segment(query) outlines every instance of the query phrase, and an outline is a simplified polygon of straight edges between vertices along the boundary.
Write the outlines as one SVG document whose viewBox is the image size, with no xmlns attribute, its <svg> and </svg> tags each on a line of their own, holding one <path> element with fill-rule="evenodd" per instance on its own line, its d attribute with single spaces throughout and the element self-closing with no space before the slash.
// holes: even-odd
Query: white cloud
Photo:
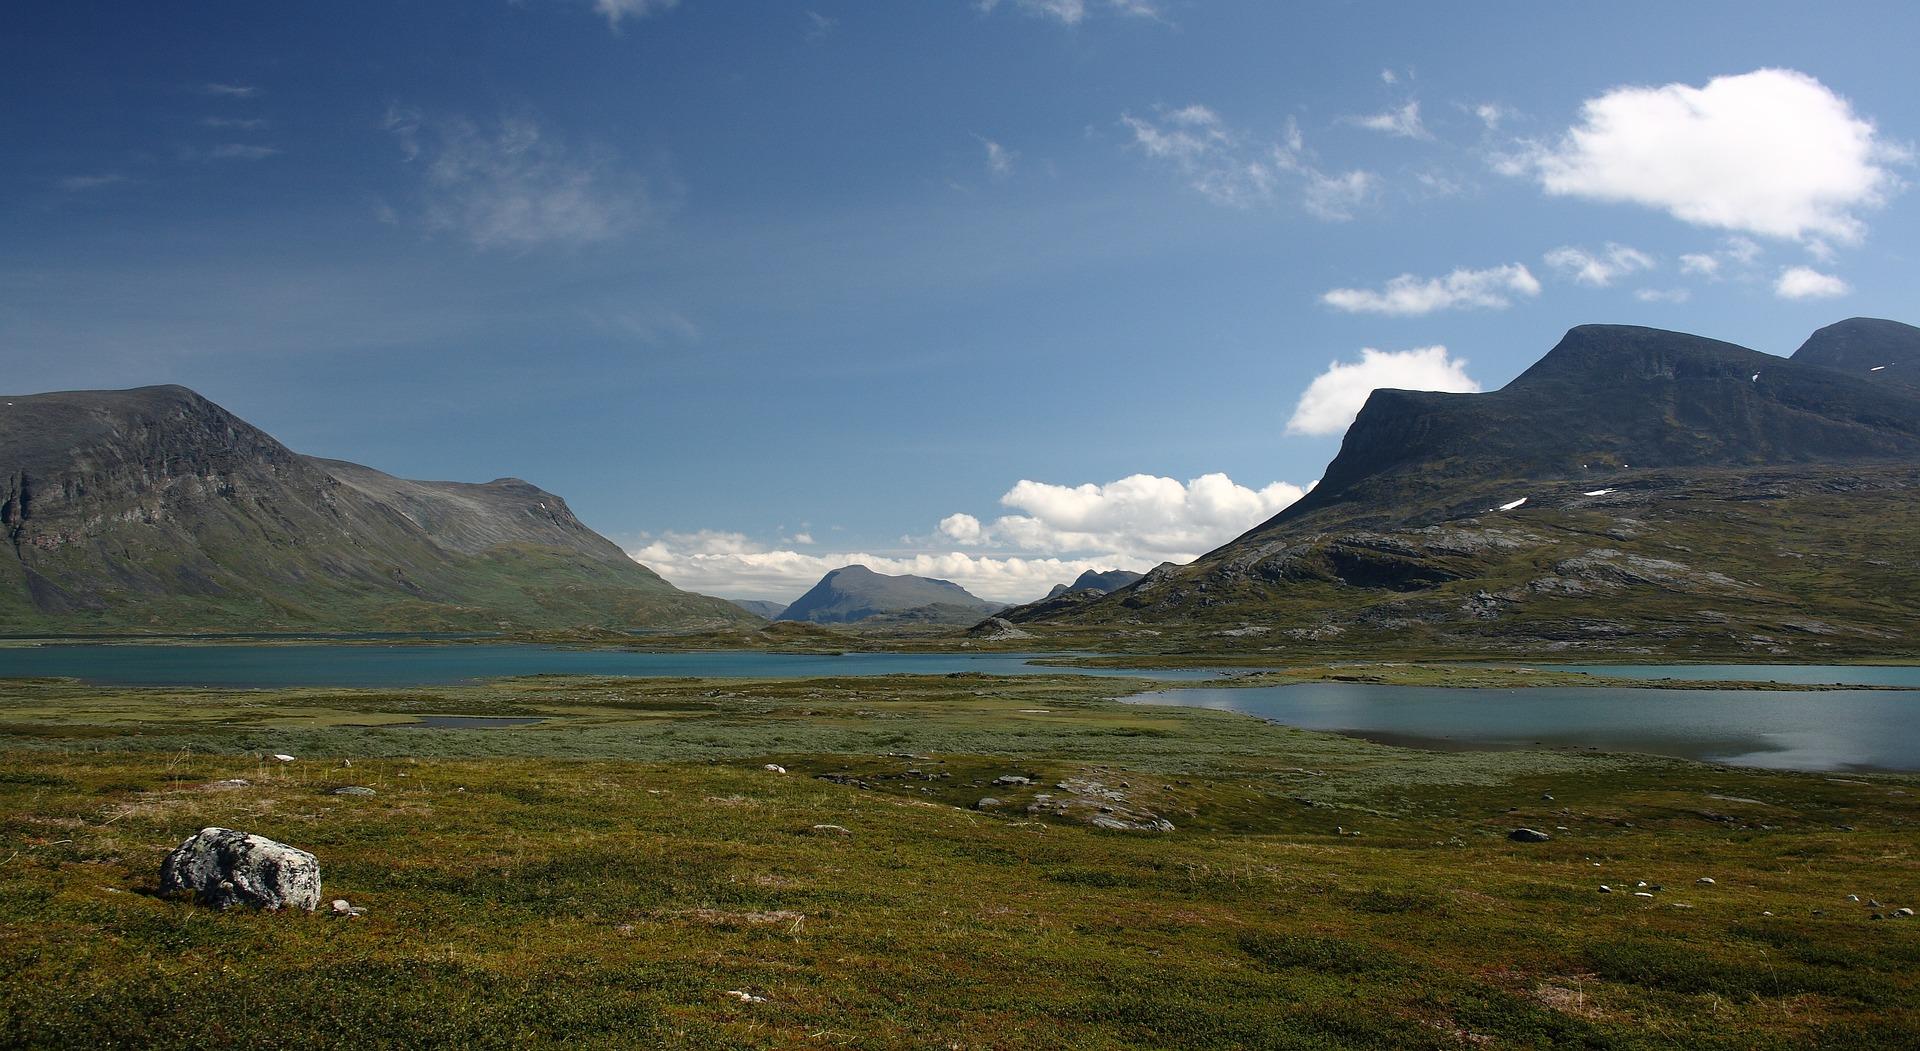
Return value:
<svg viewBox="0 0 1920 1051">
<path fill-rule="evenodd" d="M 1714 255 L 1702 253 L 1689 253 L 1679 256 L 1680 268 L 1683 273 L 1711 278 L 1716 277 L 1721 269 L 1721 260 Z"/>
<path fill-rule="evenodd" d="M 1473 113 L 1483 124 L 1489 132 L 1498 131 L 1502 123 L 1513 115 L 1511 110 L 1497 103 L 1483 103 L 1473 107 Z"/>
<path fill-rule="evenodd" d="M 1775 294 L 1781 298 L 1795 300 L 1830 298 L 1846 295 L 1851 291 L 1850 286 L 1839 277 L 1817 271 L 1809 267 L 1797 266 L 1783 270 L 1776 281 L 1774 288 Z"/>
<path fill-rule="evenodd" d="M 1178 109 L 1161 111 L 1153 120 L 1123 114 L 1122 123 L 1133 135 L 1133 144 L 1148 156 L 1172 164 L 1186 179 L 1190 187 L 1219 205 L 1244 208 L 1272 202 L 1283 185 L 1296 186 L 1302 208 L 1319 218 L 1334 221 L 1351 219 L 1354 209 L 1375 194 L 1379 178 L 1363 169 L 1333 174 L 1320 169 L 1307 149 L 1297 123 L 1290 119 L 1279 142 L 1257 142 L 1229 128 L 1216 112 L 1203 105 L 1195 104 Z"/>
<path fill-rule="evenodd" d="M 1156 564 L 1161 561 L 1188 561 L 1258 524 L 1305 495 L 1305 488 L 1279 481 L 1257 490 L 1233 482 L 1227 475 L 1215 472 L 1183 483 L 1176 479 L 1138 473 L 1104 485 L 1069 486 L 1023 480 L 1001 497 L 1001 504 L 1017 513 L 1000 517 L 982 528 L 988 542 L 1049 555 L 1103 553 Z"/>
<path fill-rule="evenodd" d="M 462 118 L 433 121 L 414 110 L 392 107 L 385 122 L 409 164 L 421 162 L 421 221 L 430 229 L 453 233 L 481 248 L 593 243 L 617 238 L 642 223 L 651 208 L 644 182 L 616 169 L 608 157 L 596 151 L 573 151 L 546 135 L 537 121 L 526 115 L 507 116 L 488 129 Z"/>
<path fill-rule="evenodd" d="M 1017 155 L 997 141 L 975 135 L 985 150 L 985 159 L 989 174 L 996 179 L 1003 179 L 1009 176 L 1013 171 Z"/>
<path fill-rule="evenodd" d="M 1344 221 L 1352 218 L 1356 210 L 1376 194 L 1379 180 L 1373 173 L 1361 169 L 1337 175 L 1329 175 L 1316 171 L 1306 172 L 1306 183 L 1303 193 L 1303 205 L 1308 212 L 1322 219 L 1333 221 Z"/>
<path fill-rule="evenodd" d="M 199 125 L 210 128 L 243 131 L 253 131 L 264 130 L 270 126 L 270 122 L 263 119 L 249 118 L 211 117 L 202 118 Z"/>
<path fill-rule="evenodd" d="M 1622 87 L 1585 102 L 1581 120 L 1555 144 L 1535 147 L 1499 165 L 1505 172 L 1531 172 L 1548 194 L 1652 206 L 1690 224 L 1785 239 L 1827 238 L 1847 245 L 1858 241 L 1866 230 L 1858 212 L 1882 205 L 1900 183 L 1888 165 L 1907 160 L 1905 152 L 1880 138 L 1873 123 L 1855 114 L 1850 103 L 1809 75 L 1785 69 L 1762 69 L 1750 73 L 1713 78 L 1702 88 L 1677 83 L 1655 88 Z"/>
<path fill-rule="evenodd" d="M 1005 0 L 1006 5 L 1027 15 L 1048 18 L 1065 25 L 1079 25 L 1090 13 L 1101 11 L 1123 16 L 1157 18 L 1160 13 L 1158 5 L 1147 0 Z M 977 0 L 976 7 L 984 13 L 990 13 L 1002 5 L 1003 0 Z"/>
<path fill-rule="evenodd" d="M 1471 308 L 1501 309 L 1510 306 L 1513 296 L 1532 297 L 1540 292 L 1540 283 L 1523 264 L 1512 264 L 1480 270 L 1456 269 L 1443 277 L 1423 279 L 1412 274 L 1403 274 L 1388 281 L 1382 290 L 1339 288 L 1324 293 L 1321 300 L 1328 305 L 1347 312 L 1410 316 L 1422 315 L 1444 309 Z"/>
<path fill-rule="evenodd" d="M 1691 292 L 1685 288 L 1660 289 L 1650 288 L 1642 288 L 1635 292 L 1635 298 L 1643 302 L 1676 304 L 1688 302 L 1691 297 Z"/>
<path fill-rule="evenodd" d="M 1421 140 L 1430 140 L 1433 136 L 1425 127 L 1421 120 L 1418 100 L 1412 100 L 1402 107 L 1377 114 L 1351 118 L 1352 123 L 1360 127 L 1399 137 Z"/>
<path fill-rule="evenodd" d="M 1300 398 L 1287 425 L 1288 434 L 1327 435 L 1342 433 L 1353 421 L 1372 391 L 1380 388 L 1452 392 L 1478 392 L 1483 388 L 1465 372 L 1468 361 L 1451 357 L 1446 347 L 1437 345 L 1396 352 L 1362 348 L 1360 362 L 1334 362 L 1310 384 Z"/>
<path fill-rule="evenodd" d="M 678 5 L 679 0 L 594 0 L 593 7 L 594 11 L 606 18 L 610 27 L 618 31 L 623 20 L 629 17 L 642 19 L 671 10 Z"/>
<path fill-rule="evenodd" d="M 921 575 L 954 581 L 982 598 L 1012 603 L 1032 600 L 1088 570 L 1125 569 L 1144 571 L 1164 561 L 1187 562 L 1270 518 L 1306 492 L 1302 487 L 1277 482 L 1258 490 L 1236 484 L 1224 474 L 1209 474 L 1184 483 L 1172 478 L 1135 475 L 1103 485 L 1066 486 L 1023 480 L 1002 496 L 1000 503 L 1013 512 L 986 523 L 965 512 L 947 516 L 920 550 L 880 553 L 854 550 L 808 553 L 756 544 L 743 534 L 717 531 L 648 535 L 629 554 L 678 586 L 724 597 L 794 599 L 830 570 L 859 563 L 881 573 Z M 943 548 L 947 545 L 992 550 L 968 552 Z"/>
<path fill-rule="evenodd" d="M 1656 264 L 1652 257 L 1629 246 L 1610 242 L 1598 253 L 1571 246 L 1563 246 L 1547 252 L 1543 258 L 1547 264 L 1576 282 L 1596 287 L 1607 287 L 1617 278 L 1653 268 Z"/>
<path fill-rule="evenodd" d="M 1388 85 L 1395 85 L 1398 81 L 1398 76 L 1395 71 L 1388 69 L 1384 69 L 1380 71 L 1379 75 L 1382 82 Z"/>
<path fill-rule="evenodd" d="M 204 94 L 217 97 L 248 98 L 253 97 L 259 93 L 259 89 L 254 86 L 223 83 L 207 83 L 201 87 L 200 91 Z"/>
</svg>

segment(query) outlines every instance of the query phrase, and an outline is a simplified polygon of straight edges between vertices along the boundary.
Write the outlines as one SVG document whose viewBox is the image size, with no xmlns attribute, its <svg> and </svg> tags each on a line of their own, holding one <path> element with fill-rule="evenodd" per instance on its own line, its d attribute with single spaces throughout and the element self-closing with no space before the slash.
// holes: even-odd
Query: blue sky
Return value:
<svg viewBox="0 0 1920 1051">
<path fill-rule="evenodd" d="M 683 585 L 738 597 L 789 598 L 841 560 L 951 577 L 991 598 L 1027 598 L 1084 567 L 1189 557 L 1259 522 L 1319 476 L 1356 401 L 1374 384 L 1495 389 L 1583 321 L 1678 327 L 1785 354 L 1817 326 L 1853 314 L 1917 320 L 1913 179 L 1920 97 L 1909 54 L 1920 16 L 1911 4 L 1301 5 L 1201 0 L 925 0 L 903 3 L 588 0 L 162 5 L 68 2 L 11 4 L 0 18 L 0 345 L 14 392 L 179 382 L 196 388 L 300 449 L 428 479 L 521 476 L 564 495 L 581 516 Z"/>
</svg>

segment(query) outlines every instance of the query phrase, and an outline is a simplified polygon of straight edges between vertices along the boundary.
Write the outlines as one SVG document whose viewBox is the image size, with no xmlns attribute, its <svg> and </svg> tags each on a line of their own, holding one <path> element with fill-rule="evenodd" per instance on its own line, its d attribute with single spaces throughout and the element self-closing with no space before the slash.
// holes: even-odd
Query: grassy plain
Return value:
<svg viewBox="0 0 1920 1051">
<path fill-rule="evenodd" d="M 1920 919 L 1872 919 L 1920 902 L 1920 778 L 1778 773 L 1591 752 L 1420 752 L 1280 727 L 1222 712 L 1115 704 L 1137 680 L 947 676 L 794 681 L 529 679 L 429 690 L 107 690 L 51 680 L 0 685 L 0 1046 L 138 1047 L 299 1042 L 302 1046 L 1067 1047 L 1920 1047 Z M 183 838 L 208 824 L 243 828 L 316 852 L 331 896 L 368 909 L 359 919 L 212 911 L 155 896 L 160 858 Z M 1112 832 L 1026 808 L 1093 784 L 1175 824 L 1170 833 Z M 426 729 L 417 720 L 446 715 L 541 717 L 539 725 L 486 729 Z M 1552 832 L 1551 843 L 1509 843 L 1518 825 Z M 332 796 L 344 784 L 374 788 L 373 797 Z"/>
</svg>

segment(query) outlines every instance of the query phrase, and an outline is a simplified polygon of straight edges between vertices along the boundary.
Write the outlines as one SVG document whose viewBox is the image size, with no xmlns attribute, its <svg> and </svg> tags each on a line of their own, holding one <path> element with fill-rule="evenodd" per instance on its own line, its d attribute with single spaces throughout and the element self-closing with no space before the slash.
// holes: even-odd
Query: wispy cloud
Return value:
<svg viewBox="0 0 1920 1051">
<path fill-rule="evenodd" d="M 218 144 L 205 151 L 203 155 L 210 160 L 262 160 L 282 153 L 279 148 L 267 146 L 236 143 Z"/>
<path fill-rule="evenodd" d="M 986 137 L 975 135 L 985 151 L 985 161 L 990 175 L 997 179 L 1003 179 L 1011 175 L 1015 166 L 1017 155 L 1002 144 Z"/>
<path fill-rule="evenodd" d="M 811 40 L 819 40 L 833 33 L 839 21 L 813 10 L 806 10 L 804 14 L 806 22 L 806 39 Z"/>
<path fill-rule="evenodd" d="M 1324 293 L 1321 298 L 1324 303 L 1342 311 L 1400 316 L 1419 316 L 1443 310 L 1467 308 L 1502 309 L 1510 306 L 1514 297 L 1531 297 L 1539 294 L 1541 285 L 1527 267 L 1518 263 L 1478 270 L 1459 268 L 1441 277 L 1422 278 L 1413 274 L 1403 274 L 1389 280 L 1381 289 L 1337 288 Z"/>
<path fill-rule="evenodd" d="M 1317 217 L 1332 221 L 1346 220 L 1378 190 L 1379 177 L 1365 170 L 1329 172 L 1318 166 L 1297 124 L 1290 119 L 1279 141 L 1261 142 L 1230 128 L 1211 107 L 1195 104 L 1176 109 L 1160 109 L 1152 119 L 1123 114 L 1122 123 L 1132 135 L 1132 144 L 1148 157 L 1170 165 L 1185 178 L 1192 189 L 1219 205 L 1242 208 L 1273 202 L 1284 187 L 1296 190 L 1301 207 Z"/>
<path fill-rule="evenodd" d="M 255 118 L 241 118 L 210 116 L 200 119 L 199 124 L 204 127 L 218 129 L 240 131 L 255 131 L 264 130 L 272 126 L 268 120 Z"/>
<path fill-rule="evenodd" d="M 1574 246 L 1562 246 L 1549 251 L 1542 257 L 1549 266 L 1574 281 L 1594 287 L 1608 287 L 1618 278 L 1654 268 L 1655 260 L 1645 253 L 1626 245 L 1609 242 L 1598 253 Z"/>
<path fill-rule="evenodd" d="M 976 0 L 975 7 L 984 13 L 990 13 L 1003 6 L 1016 10 L 1026 15 L 1048 19 L 1067 25 L 1078 25 L 1092 14 L 1105 13 L 1124 17 L 1157 18 L 1161 15 L 1159 5 L 1148 0 Z"/>
<path fill-rule="evenodd" d="M 1643 288 L 1635 291 L 1634 295 L 1637 300 L 1650 303 L 1682 304 L 1689 301 L 1691 297 L 1691 291 L 1685 288 L 1658 289 L 1654 288 Z"/>
<path fill-rule="evenodd" d="M 1431 140 L 1433 136 L 1423 123 L 1420 114 L 1420 103 L 1416 100 L 1411 100 L 1401 107 L 1377 114 L 1349 118 L 1350 122 L 1359 127 L 1399 137 L 1420 140 Z"/>
<path fill-rule="evenodd" d="M 225 83 L 208 83 L 201 86 L 199 90 L 202 94 L 218 97 L 241 98 L 253 98 L 261 92 L 257 86 Z"/>
<path fill-rule="evenodd" d="M 58 185 L 62 190 L 77 193 L 100 189 L 130 182 L 129 177 L 119 173 L 99 173 L 68 176 L 58 180 Z"/>
<path fill-rule="evenodd" d="M 644 19 L 673 9 L 678 6 L 679 0 L 594 0 L 592 9 L 607 20 L 609 27 L 617 32 L 621 29 L 623 21 L 629 18 Z"/>
<path fill-rule="evenodd" d="M 456 234 L 479 248 L 524 247 L 547 244 L 586 244 L 619 238 L 644 222 L 652 208 L 645 181 L 620 170 L 604 150 L 575 150 L 549 136 L 531 115 L 510 115 L 486 127 L 465 118 L 431 119 L 416 110 L 396 106 L 390 109 L 384 125 L 399 144 L 406 162 L 418 167 L 421 180 L 420 219 L 429 229 Z"/>
<path fill-rule="evenodd" d="M 1359 362 L 1331 362 L 1326 370 L 1314 379 L 1298 401 L 1287 426 L 1287 433 L 1323 436 L 1342 433 L 1348 428 L 1373 391 L 1380 388 L 1453 392 L 1478 392 L 1483 388 L 1466 373 L 1467 361 L 1451 357 L 1446 347 L 1437 345 L 1392 352 L 1363 347 Z"/>
</svg>

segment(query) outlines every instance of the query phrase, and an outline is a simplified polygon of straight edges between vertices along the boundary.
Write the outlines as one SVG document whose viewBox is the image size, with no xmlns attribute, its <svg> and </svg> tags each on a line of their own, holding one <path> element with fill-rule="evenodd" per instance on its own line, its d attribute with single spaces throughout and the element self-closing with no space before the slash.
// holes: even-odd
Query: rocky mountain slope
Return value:
<svg viewBox="0 0 1920 1051">
<path fill-rule="evenodd" d="M 1131 585 L 1140 579 L 1144 574 L 1116 569 L 1105 571 L 1086 570 L 1071 584 L 1055 585 L 1045 598 L 1052 599 L 1068 594 L 1082 594 L 1093 591 L 1107 593 Z"/>
<path fill-rule="evenodd" d="M 692 627 L 752 622 L 729 603 L 677 590 L 578 521 L 561 498 L 514 478 L 481 484 L 406 481 L 354 464 L 302 456 L 217 405 L 180 386 L 0 397 L 0 521 L 10 549 L 0 568 L 0 631 L 408 630 L 488 630 L 504 627 Z"/>
<path fill-rule="evenodd" d="M 999 609 L 1001 605 L 981 600 L 950 581 L 915 576 L 878 574 L 864 566 L 852 565 L 827 573 L 815 586 L 785 609 L 777 619 L 787 621 L 903 626 L 946 624 L 971 624 Z"/>
<path fill-rule="evenodd" d="M 1792 356 L 1793 362 L 1823 367 L 1850 374 L 1872 382 L 1920 392 L 1920 328 L 1884 319 L 1852 318 L 1816 331 Z"/>
<path fill-rule="evenodd" d="M 1623 326 L 1582 326 L 1508 386 L 1485 395 L 1374 391 L 1317 489 L 1280 515 L 1188 566 L 1163 566 L 1120 593 L 1062 608 L 1040 604 L 1003 613 L 1013 622 L 1177 635 L 1212 646 L 1259 649 L 1585 650 L 1712 653 L 1908 652 L 1920 641 L 1920 395 L 1862 374 L 1854 359 L 1823 348 L 1857 346 L 1862 331 L 1880 340 L 1866 356 L 1886 357 L 1885 340 L 1920 334 L 1906 326 L 1872 322 L 1835 325 L 1789 360 L 1695 336 Z"/>
</svg>

